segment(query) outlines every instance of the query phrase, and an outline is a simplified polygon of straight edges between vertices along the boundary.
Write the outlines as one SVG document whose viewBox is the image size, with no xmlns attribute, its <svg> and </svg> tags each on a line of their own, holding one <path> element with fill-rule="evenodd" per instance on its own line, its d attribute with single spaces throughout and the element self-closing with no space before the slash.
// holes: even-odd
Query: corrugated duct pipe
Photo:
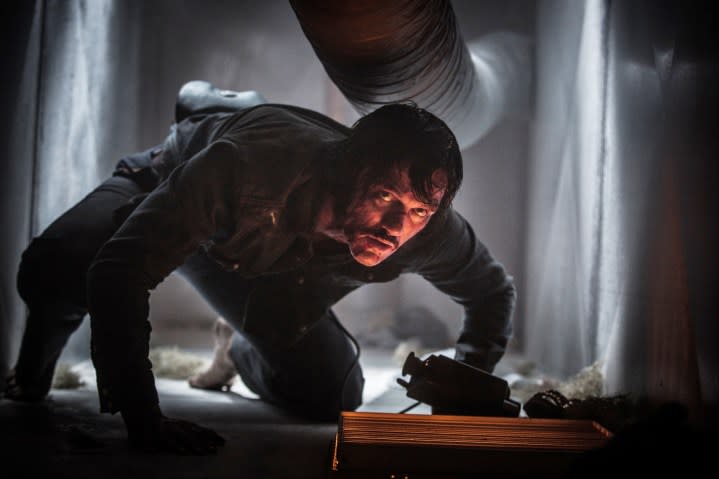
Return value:
<svg viewBox="0 0 719 479">
<path fill-rule="evenodd" d="M 520 35 L 508 33 L 491 34 L 470 45 L 464 43 L 450 1 L 443 0 L 290 0 L 301 27 L 329 76 L 360 114 L 365 114 L 388 102 L 411 100 L 442 118 L 452 128 L 463 150 L 475 143 L 508 111 L 527 99 L 530 79 L 528 41 Z"/>
</svg>

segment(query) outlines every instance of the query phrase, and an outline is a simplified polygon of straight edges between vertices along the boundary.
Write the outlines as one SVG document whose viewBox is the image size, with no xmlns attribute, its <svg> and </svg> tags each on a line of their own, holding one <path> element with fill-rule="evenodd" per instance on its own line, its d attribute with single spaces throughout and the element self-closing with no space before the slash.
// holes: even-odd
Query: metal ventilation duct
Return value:
<svg viewBox="0 0 719 479">
<path fill-rule="evenodd" d="M 455 133 L 461 148 L 470 147 L 497 122 L 510 103 L 527 96 L 525 91 L 507 91 L 528 85 L 526 41 L 518 35 L 508 34 L 492 35 L 469 47 L 464 42 L 449 0 L 289 0 L 301 26 L 329 76 L 359 113 L 365 114 L 389 102 L 411 100 L 443 119 Z"/>
</svg>

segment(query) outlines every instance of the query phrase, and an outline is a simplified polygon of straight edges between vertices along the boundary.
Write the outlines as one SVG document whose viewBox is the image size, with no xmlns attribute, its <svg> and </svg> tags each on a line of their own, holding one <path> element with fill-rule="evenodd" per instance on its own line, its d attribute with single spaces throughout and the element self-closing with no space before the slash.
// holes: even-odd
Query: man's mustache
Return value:
<svg viewBox="0 0 719 479">
<path fill-rule="evenodd" d="M 360 232 L 360 236 L 368 236 L 376 239 L 382 242 L 384 242 L 396 249 L 398 246 L 398 238 L 394 236 L 388 234 L 383 230 L 364 230 Z"/>
</svg>

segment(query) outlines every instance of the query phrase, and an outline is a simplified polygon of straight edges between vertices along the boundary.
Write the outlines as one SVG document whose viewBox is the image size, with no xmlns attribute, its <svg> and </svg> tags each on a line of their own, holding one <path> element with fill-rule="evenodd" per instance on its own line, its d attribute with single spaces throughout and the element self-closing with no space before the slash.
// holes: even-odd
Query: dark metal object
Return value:
<svg viewBox="0 0 719 479">
<path fill-rule="evenodd" d="M 523 408 L 529 417 L 535 418 L 566 419 L 582 419 L 594 421 L 613 432 L 617 432 L 634 419 L 638 412 L 638 405 L 627 395 L 620 395 L 600 397 L 596 396 L 590 396 L 582 399 L 568 398 L 556 390 L 547 390 L 535 394 L 523 404 Z"/>
<path fill-rule="evenodd" d="M 407 389 L 407 396 L 432 406 L 432 414 L 491 416 L 517 417 L 521 409 L 521 404 L 509 398 L 510 389 L 506 381 L 483 370 L 441 355 L 430 355 L 425 361 L 418 358 L 411 352 L 403 365 L 402 375 L 411 375 L 410 382 L 398 377 L 397 382 Z"/>
<path fill-rule="evenodd" d="M 360 114 L 366 114 L 384 104 L 397 101 L 411 100 L 444 120 L 455 130 L 468 120 L 476 102 L 479 87 L 472 58 L 459 29 L 451 3 L 447 0 L 348 0 L 327 2 L 323 0 L 291 0 L 291 4 L 305 34 L 329 76 Z M 463 135 L 455 133 L 461 145 Z"/>
<path fill-rule="evenodd" d="M 329 2 L 313 0 L 291 0 L 291 4 L 306 35 L 330 77 L 361 113 L 366 113 L 385 103 L 413 98 L 420 104 L 441 114 L 463 102 L 469 82 L 463 80 L 472 77 L 474 70 L 469 54 L 460 34 L 450 2 L 445 0 L 375 0 Z"/>
</svg>

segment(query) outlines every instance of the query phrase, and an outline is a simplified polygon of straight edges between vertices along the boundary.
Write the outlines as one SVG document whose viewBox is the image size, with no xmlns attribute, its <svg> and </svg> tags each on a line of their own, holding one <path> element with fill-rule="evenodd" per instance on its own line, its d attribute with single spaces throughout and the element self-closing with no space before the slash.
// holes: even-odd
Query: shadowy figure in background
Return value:
<svg viewBox="0 0 719 479">
<path fill-rule="evenodd" d="M 238 372 L 245 384 L 263 399 L 307 418 L 335 421 L 340 411 L 355 409 L 361 402 L 364 379 L 358 362 L 359 348 L 331 311 L 332 306 L 348 293 L 367 283 L 390 281 L 404 273 L 418 273 L 465 308 L 466 316 L 456 346 L 456 359 L 491 372 L 506 350 L 515 298 L 514 283 L 451 204 L 462 180 L 462 159 L 454 135 L 440 119 L 412 104 L 389 104 L 363 117 L 351 129 L 313 111 L 288 105 L 260 104 L 239 111 L 213 112 L 211 107 L 179 119 L 162 144 L 120 160 L 112 176 L 50 225 L 24 252 L 18 274 L 17 289 L 30 310 L 19 356 L 4 395 L 13 400 L 36 401 L 47 396 L 56 362 L 68 338 L 89 312 L 91 323 L 91 355 L 96 370 L 101 412 L 122 413 L 131 443 L 144 450 L 200 454 L 211 453 L 225 441 L 212 430 L 162 414 L 149 358 L 149 293 L 174 270 L 184 276 L 224 320 L 216 325 L 218 346 L 212 371 L 193 379 L 192 385 L 217 390 Z"/>
</svg>

